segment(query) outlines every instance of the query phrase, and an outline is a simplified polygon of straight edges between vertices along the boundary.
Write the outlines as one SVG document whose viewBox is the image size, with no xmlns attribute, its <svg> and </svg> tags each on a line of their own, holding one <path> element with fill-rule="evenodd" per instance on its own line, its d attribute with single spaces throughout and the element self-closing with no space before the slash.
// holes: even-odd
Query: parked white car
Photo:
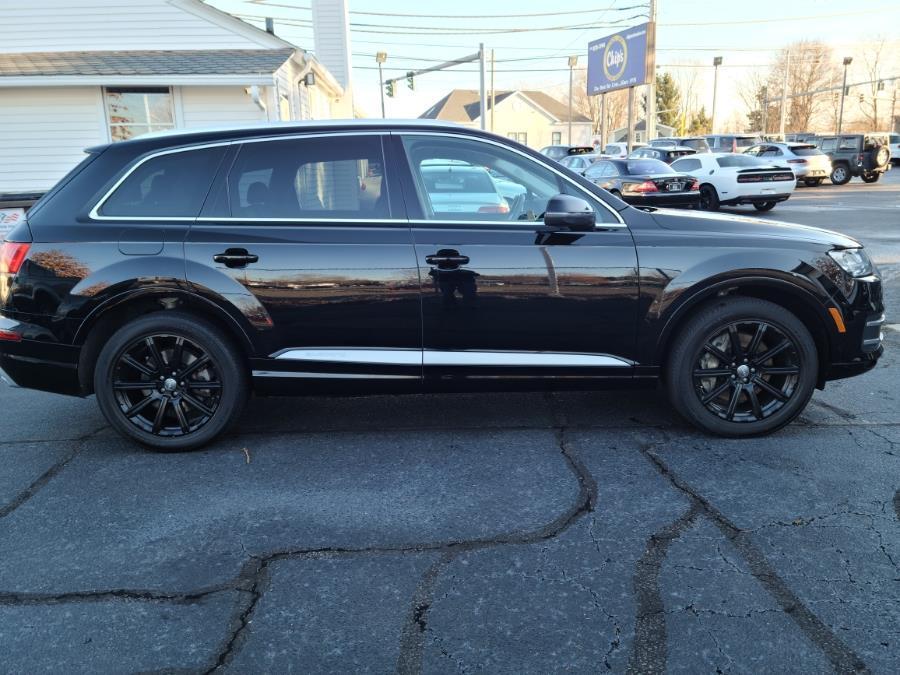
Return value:
<svg viewBox="0 0 900 675">
<path fill-rule="evenodd" d="M 795 175 L 798 181 L 802 181 L 807 187 L 819 186 L 832 173 L 832 163 L 830 158 L 812 143 L 790 142 L 765 142 L 752 146 L 743 152 L 745 154 L 757 157 L 780 164 L 787 164 Z"/>
<path fill-rule="evenodd" d="M 601 154 L 601 157 L 605 159 L 625 159 L 628 155 L 627 142 L 614 142 L 606 145 Z M 633 150 L 647 146 L 643 143 L 634 143 L 632 147 Z"/>
<path fill-rule="evenodd" d="M 717 210 L 720 206 L 750 204 L 760 211 L 770 211 L 777 203 L 789 199 L 796 185 L 796 177 L 790 169 L 763 159 L 744 154 L 728 153 L 699 153 L 673 161 L 671 165 L 674 170 L 692 175 L 700 181 L 700 209 Z"/>
</svg>

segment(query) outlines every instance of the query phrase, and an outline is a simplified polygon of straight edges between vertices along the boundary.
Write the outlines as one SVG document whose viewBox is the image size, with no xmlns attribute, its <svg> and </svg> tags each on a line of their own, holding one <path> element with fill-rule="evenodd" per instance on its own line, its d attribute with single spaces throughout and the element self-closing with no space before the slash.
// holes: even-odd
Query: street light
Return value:
<svg viewBox="0 0 900 675">
<path fill-rule="evenodd" d="M 843 116 L 844 102 L 847 86 L 847 72 L 848 66 L 852 63 L 853 59 L 852 57 L 843 57 L 843 64 L 844 68 L 843 75 L 843 82 L 841 92 L 839 117 L 838 121 L 837 134 L 841 134 Z"/>
<path fill-rule="evenodd" d="M 573 72 L 574 68 L 577 64 L 578 60 L 578 56 L 568 56 L 568 65 L 570 70 L 569 85 L 569 96 L 568 119 L 568 145 L 572 146 L 572 119 L 573 97 Z"/>
<path fill-rule="evenodd" d="M 710 133 L 715 133 L 716 104 L 717 96 L 717 87 L 718 67 L 722 64 L 723 59 L 720 55 L 713 58 L 714 74 L 714 81 L 713 96 L 711 117 L 710 124 Z"/>
<path fill-rule="evenodd" d="M 385 111 L 384 88 L 382 68 L 382 64 L 387 60 L 387 53 L 384 51 L 378 51 L 376 54 L 376 61 L 378 65 L 379 77 L 379 88 L 381 100 L 381 110 L 382 118 L 385 118 Z"/>
</svg>

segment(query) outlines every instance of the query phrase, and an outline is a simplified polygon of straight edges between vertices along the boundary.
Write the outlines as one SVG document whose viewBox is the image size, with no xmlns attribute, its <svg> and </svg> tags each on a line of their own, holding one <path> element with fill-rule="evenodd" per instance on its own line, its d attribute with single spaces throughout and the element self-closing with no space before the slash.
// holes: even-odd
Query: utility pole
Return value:
<svg viewBox="0 0 900 675">
<path fill-rule="evenodd" d="M 486 130 L 487 124 L 487 115 L 486 111 L 487 107 L 486 86 L 486 72 L 484 43 L 480 43 L 479 48 L 479 67 L 480 89 L 480 126 L 481 130 Z"/>
<path fill-rule="evenodd" d="M 568 112 L 568 145 L 572 146 L 572 125 L 573 103 L 573 74 L 574 68 L 577 64 L 578 60 L 578 56 L 568 56 L 568 64 L 570 72 L 569 77 Z"/>
<path fill-rule="evenodd" d="M 852 63 L 853 59 L 852 57 L 843 57 L 843 64 L 844 68 L 843 73 L 843 82 L 841 92 L 840 105 L 840 109 L 838 121 L 837 134 L 841 134 L 843 117 L 844 101 L 847 91 L 847 74 L 848 66 Z"/>
<path fill-rule="evenodd" d="M 782 139 L 784 138 L 787 107 L 788 95 L 787 97 L 788 79 L 790 67 L 790 50 L 787 50 L 786 54 L 785 69 L 783 79 L 780 125 L 780 134 Z"/>
<path fill-rule="evenodd" d="M 492 47 L 491 54 L 491 64 L 490 87 L 490 100 L 491 98 L 490 106 L 491 114 L 490 131 L 494 133 L 494 124 L 495 116 L 494 118 L 495 104 L 495 87 L 494 83 L 495 65 L 494 50 Z"/>
<path fill-rule="evenodd" d="M 895 129 L 895 108 L 897 96 L 897 92 L 896 83 L 895 83 L 892 97 L 891 114 L 889 120 L 889 131 L 894 133 Z"/>
<path fill-rule="evenodd" d="M 385 51 L 378 51 L 376 54 L 376 61 L 378 65 L 379 77 L 379 87 L 381 103 L 381 110 L 382 118 L 385 119 L 385 106 L 384 85 L 382 68 L 382 64 L 386 61 L 387 55 Z"/>
<path fill-rule="evenodd" d="M 654 67 L 648 89 L 648 93 L 645 124 L 647 135 L 647 142 L 657 136 L 657 129 L 658 117 L 656 93 L 657 89 L 656 74 Z M 650 0 L 648 13 L 650 25 L 649 29 L 652 30 L 654 47 L 655 50 L 655 41 L 657 14 L 657 4 L 656 0 Z"/>
<path fill-rule="evenodd" d="M 634 111 L 635 89 L 633 86 L 628 88 L 627 109 L 627 150 L 628 154 L 632 153 L 634 140 Z"/>
<path fill-rule="evenodd" d="M 600 139 L 601 153 L 606 146 L 606 92 L 600 94 Z"/>
<path fill-rule="evenodd" d="M 710 133 L 715 134 L 716 128 L 716 114 L 717 92 L 718 69 L 724 59 L 720 56 L 716 56 L 713 60 L 714 72 L 714 79 L 713 96 L 710 126 Z"/>
<path fill-rule="evenodd" d="M 762 135 L 765 139 L 767 132 L 767 128 L 768 98 L 768 90 L 767 86 L 762 87 L 763 99 L 763 107 L 761 113 L 761 117 Z"/>
</svg>

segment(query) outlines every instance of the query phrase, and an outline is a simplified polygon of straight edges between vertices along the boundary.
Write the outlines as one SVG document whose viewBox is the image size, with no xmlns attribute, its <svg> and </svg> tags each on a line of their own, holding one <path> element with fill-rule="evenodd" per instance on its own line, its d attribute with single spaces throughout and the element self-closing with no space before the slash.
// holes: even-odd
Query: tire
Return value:
<svg viewBox="0 0 900 675">
<path fill-rule="evenodd" d="M 877 183 L 881 176 L 881 172 L 872 172 L 870 173 L 866 173 L 861 176 L 861 179 L 866 183 Z"/>
<path fill-rule="evenodd" d="M 709 184 L 704 184 L 700 186 L 700 203 L 699 208 L 705 210 L 715 211 L 719 209 L 720 205 L 720 201 L 715 187 Z"/>
<path fill-rule="evenodd" d="M 795 419 L 807 405 L 815 388 L 818 371 L 818 356 L 814 341 L 804 324 L 793 314 L 779 305 L 757 298 L 725 297 L 705 306 L 680 329 L 673 343 L 665 369 L 667 392 L 672 405 L 688 422 L 711 434 L 734 438 L 764 435 L 780 429 Z M 733 326 L 740 346 L 736 358 L 731 332 Z M 768 359 L 764 357 L 777 347 L 782 348 Z M 709 372 L 706 377 L 698 373 Z"/>
<path fill-rule="evenodd" d="M 888 148 L 883 145 L 879 145 L 873 156 L 875 164 L 875 167 L 880 167 L 884 166 L 888 163 L 890 156 L 890 152 Z"/>
<path fill-rule="evenodd" d="M 843 185 L 849 182 L 851 178 L 851 174 L 848 167 L 844 164 L 838 164 L 833 167 L 830 177 L 831 182 L 835 185 Z"/>
<path fill-rule="evenodd" d="M 215 326 L 199 318 L 175 311 L 159 311 L 134 320 L 114 333 L 100 351 L 94 373 L 94 388 L 101 411 L 111 426 L 124 436 L 156 451 L 169 452 L 192 450 L 209 443 L 239 418 L 249 392 L 249 378 L 244 361 L 230 340 Z"/>
<path fill-rule="evenodd" d="M 820 178 L 816 178 L 812 179 L 804 179 L 803 184 L 808 187 L 817 187 L 821 185 L 824 179 Z"/>
<path fill-rule="evenodd" d="M 775 206 L 777 202 L 771 201 L 761 203 L 757 202 L 753 204 L 754 208 L 759 211 L 763 212 L 772 210 Z"/>
</svg>

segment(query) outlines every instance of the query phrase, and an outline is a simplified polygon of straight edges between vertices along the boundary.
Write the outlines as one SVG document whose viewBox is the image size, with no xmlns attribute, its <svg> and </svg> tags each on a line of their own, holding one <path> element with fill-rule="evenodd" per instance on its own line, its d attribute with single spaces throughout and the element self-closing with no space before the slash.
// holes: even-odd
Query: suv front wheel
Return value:
<svg viewBox="0 0 900 675">
<path fill-rule="evenodd" d="M 848 183 L 851 178 L 851 174 L 848 168 L 845 164 L 838 164 L 833 167 L 830 177 L 831 182 L 836 185 L 842 185 Z"/>
<path fill-rule="evenodd" d="M 742 437 L 766 434 L 785 426 L 797 417 L 811 398 L 817 378 L 818 358 L 815 344 L 809 332 L 799 319 L 781 306 L 756 298 L 733 297 L 722 299 L 702 310 L 681 329 L 669 358 L 666 370 L 666 383 L 671 404 L 685 419 L 708 432 L 727 437 Z"/>
<path fill-rule="evenodd" d="M 135 320 L 116 331 L 100 352 L 94 374 L 94 387 L 101 410 L 109 423 L 119 432 L 154 450 L 165 451 L 191 450 L 206 444 L 230 426 L 240 415 L 249 391 L 246 369 L 230 340 L 218 329 L 208 322 L 173 311 L 160 311 Z"/>
</svg>

